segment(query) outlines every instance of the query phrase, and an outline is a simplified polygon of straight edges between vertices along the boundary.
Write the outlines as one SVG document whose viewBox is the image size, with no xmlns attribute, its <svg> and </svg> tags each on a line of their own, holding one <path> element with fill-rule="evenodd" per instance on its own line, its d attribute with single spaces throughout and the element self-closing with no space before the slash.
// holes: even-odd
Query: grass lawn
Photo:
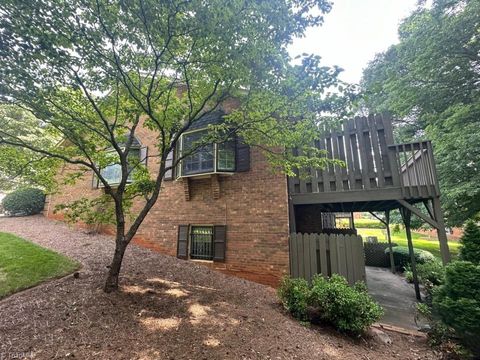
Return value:
<svg viewBox="0 0 480 360">
<path fill-rule="evenodd" d="M 0 299 L 17 291 L 31 287 L 45 280 L 63 276 L 79 268 L 81 264 L 64 256 L 44 248 L 11 234 L 0 232 Z"/>
<path fill-rule="evenodd" d="M 417 248 L 429 251 L 435 256 L 441 258 L 440 254 L 439 243 L 436 238 L 429 238 L 426 235 L 414 232 L 412 232 L 412 239 L 414 247 Z M 380 229 L 376 229 L 358 228 L 357 230 L 359 235 L 360 235 L 364 238 L 367 236 L 376 236 L 380 242 L 386 242 L 386 235 L 385 230 Z M 396 243 L 400 246 L 408 246 L 406 237 L 404 229 L 399 233 L 392 233 L 392 242 Z M 457 256 L 459 251 L 460 243 L 458 242 L 449 241 L 449 250 L 453 257 Z"/>
</svg>

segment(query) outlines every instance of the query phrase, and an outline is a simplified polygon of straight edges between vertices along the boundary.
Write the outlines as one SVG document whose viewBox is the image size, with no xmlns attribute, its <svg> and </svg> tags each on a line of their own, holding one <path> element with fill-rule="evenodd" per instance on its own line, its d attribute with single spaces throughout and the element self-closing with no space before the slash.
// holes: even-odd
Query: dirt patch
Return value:
<svg viewBox="0 0 480 360">
<path fill-rule="evenodd" d="M 132 246 L 127 250 L 120 292 L 107 295 L 101 289 L 113 249 L 112 237 L 102 235 L 92 236 L 68 228 L 65 224 L 50 221 L 40 216 L 19 218 L 0 218 L 0 230 L 14 233 L 80 261 L 83 265 L 79 279 L 72 277 L 44 284 L 30 290 L 9 297 L 0 302 L 0 354 L 25 354 L 36 359 L 64 358 L 70 356 L 80 359 L 356 359 L 434 359 L 440 357 L 427 347 L 422 339 L 390 333 L 393 345 L 384 346 L 362 339 L 350 339 L 330 329 L 317 327 L 309 328 L 303 326 L 283 312 L 277 301 L 274 290 L 268 287 L 219 273 L 202 266 Z"/>
</svg>

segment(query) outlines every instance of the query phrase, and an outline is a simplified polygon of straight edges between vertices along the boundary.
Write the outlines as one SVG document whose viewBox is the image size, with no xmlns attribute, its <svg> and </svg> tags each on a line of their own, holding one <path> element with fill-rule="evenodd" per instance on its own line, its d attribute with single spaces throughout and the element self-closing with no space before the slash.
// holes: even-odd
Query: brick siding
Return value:
<svg viewBox="0 0 480 360">
<path fill-rule="evenodd" d="M 134 239 L 135 243 L 167 255 L 176 256 L 178 226 L 186 224 L 197 225 L 227 225 L 226 262 L 200 262 L 210 267 L 264 284 L 275 286 L 283 275 L 288 272 L 288 210 L 286 177 L 272 172 L 263 154 L 258 149 L 251 149 L 251 171 L 218 177 L 218 181 L 213 178 L 193 178 L 189 179 L 190 200 L 186 201 L 184 180 L 165 181 L 158 200 L 147 216 Z M 91 171 L 73 185 L 61 187 L 57 193 L 49 195 L 45 213 L 47 217 L 62 219 L 62 214 L 53 214 L 54 205 L 70 202 L 81 197 L 94 197 L 101 193 L 102 189 L 92 189 L 91 182 L 92 176 Z M 137 130 L 137 136 L 143 146 L 149 146 L 149 155 L 155 154 L 155 134 L 142 127 Z M 150 158 L 147 165 L 152 174 L 158 170 L 158 164 L 154 158 Z M 59 173 L 59 178 L 72 169 L 67 166 Z M 102 231 L 112 233 L 112 228 L 103 228 Z M 135 208 L 139 208 L 142 203 L 136 203 Z"/>
</svg>

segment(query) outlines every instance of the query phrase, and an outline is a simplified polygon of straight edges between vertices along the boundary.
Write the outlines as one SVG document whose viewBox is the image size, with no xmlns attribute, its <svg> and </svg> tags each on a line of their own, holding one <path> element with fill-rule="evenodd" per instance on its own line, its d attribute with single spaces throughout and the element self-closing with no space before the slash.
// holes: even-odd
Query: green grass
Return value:
<svg viewBox="0 0 480 360">
<path fill-rule="evenodd" d="M 79 268 L 80 264 L 64 256 L 44 248 L 11 234 L 0 232 L 0 298 L 4 297 L 20 290 L 28 288 L 46 280 L 63 276 Z"/>
<path fill-rule="evenodd" d="M 440 254 L 439 243 L 437 238 L 429 238 L 426 235 L 414 232 L 412 232 L 412 241 L 415 248 L 417 248 L 429 251 L 435 256 L 440 258 Z M 375 229 L 357 228 L 358 234 L 364 238 L 367 236 L 376 236 L 380 242 L 386 242 L 386 235 L 385 230 L 379 229 Z M 392 242 L 396 243 L 400 246 L 408 246 L 405 231 L 402 229 L 400 233 L 392 233 Z M 449 249 L 452 256 L 456 257 L 459 251 L 460 243 L 458 242 L 448 241 Z"/>
</svg>

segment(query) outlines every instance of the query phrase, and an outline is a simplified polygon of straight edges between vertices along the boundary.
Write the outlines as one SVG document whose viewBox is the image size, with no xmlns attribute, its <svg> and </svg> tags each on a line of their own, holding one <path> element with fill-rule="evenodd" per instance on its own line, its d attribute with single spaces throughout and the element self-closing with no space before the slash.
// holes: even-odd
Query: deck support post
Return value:
<svg viewBox="0 0 480 360">
<path fill-rule="evenodd" d="M 449 250 L 447 237 L 445 227 L 444 219 L 440 201 L 438 197 L 432 199 L 434 217 L 438 225 L 437 230 L 437 234 L 439 241 L 441 254 L 443 265 L 447 265 L 451 259 Z"/>
<path fill-rule="evenodd" d="M 410 256 L 412 273 L 416 297 L 418 301 L 421 301 L 421 296 L 418 279 L 417 271 L 416 266 L 416 262 L 413 245 L 411 231 L 411 216 L 412 212 L 408 209 L 404 207 L 400 207 L 400 212 L 404 222 L 408 244 L 409 252 Z"/>
<path fill-rule="evenodd" d="M 389 228 L 390 222 L 390 211 L 388 210 L 386 211 L 385 212 L 385 224 L 386 228 L 387 238 L 389 249 L 389 255 L 391 268 L 391 272 L 393 273 L 397 272 L 395 270 L 395 265 L 393 253 L 393 249 L 391 239 L 390 226 Z"/>
</svg>

